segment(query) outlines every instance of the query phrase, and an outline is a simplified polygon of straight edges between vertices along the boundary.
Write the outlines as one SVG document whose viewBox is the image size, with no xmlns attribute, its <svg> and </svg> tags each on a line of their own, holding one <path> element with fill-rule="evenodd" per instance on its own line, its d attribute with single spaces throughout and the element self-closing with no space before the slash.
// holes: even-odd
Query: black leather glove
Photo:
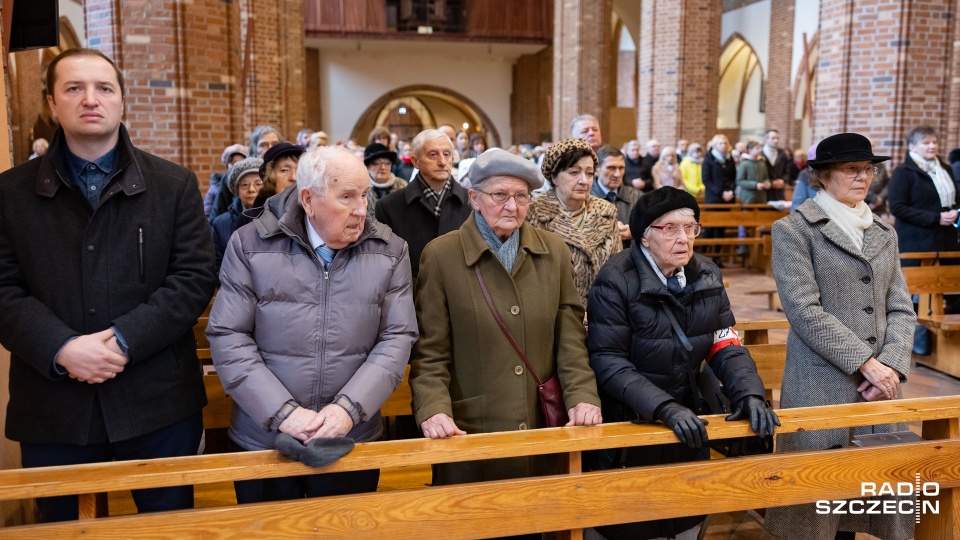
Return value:
<svg viewBox="0 0 960 540">
<path fill-rule="evenodd" d="M 758 436 L 773 435 L 775 430 L 775 426 L 781 425 L 778 417 L 775 412 L 771 409 L 764 399 L 752 395 L 743 398 L 736 403 L 732 413 L 724 419 L 728 421 L 740 420 L 749 418 L 751 428 Z"/>
<path fill-rule="evenodd" d="M 699 418 L 692 410 L 672 401 L 661 405 L 656 414 L 657 419 L 673 430 L 679 440 L 690 448 L 700 448 L 709 441 L 705 428 L 708 422 Z"/>
</svg>

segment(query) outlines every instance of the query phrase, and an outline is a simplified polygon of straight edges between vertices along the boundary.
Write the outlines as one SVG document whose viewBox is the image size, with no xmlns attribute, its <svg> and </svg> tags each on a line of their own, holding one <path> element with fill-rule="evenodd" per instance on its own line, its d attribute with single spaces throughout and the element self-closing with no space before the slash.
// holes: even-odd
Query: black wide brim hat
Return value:
<svg viewBox="0 0 960 540">
<path fill-rule="evenodd" d="M 856 133 L 842 133 L 826 137 L 816 145 L 816 160 L 808 160 L 808 165 L 815 168 L 819 166 L 837 163 L 843 163 L 865 161 L 869 161 L 873 163 L 878 163 L 892 159 L 888 156 L 880 156 L 872 154 L 872 146 L 868 138 Z"/>
<path fill-rule="evenodd" d="M 363 161 L 365 166 L 369 166 L 372 161 L 381 158 L 385 158 L 391 161 L 391 163 L 396 163 L 397 159 L 397 153 L 392 151 L 385 145 L 378 143 L 374 143 L 367 146 L 364 151 Z"/>
</svg>

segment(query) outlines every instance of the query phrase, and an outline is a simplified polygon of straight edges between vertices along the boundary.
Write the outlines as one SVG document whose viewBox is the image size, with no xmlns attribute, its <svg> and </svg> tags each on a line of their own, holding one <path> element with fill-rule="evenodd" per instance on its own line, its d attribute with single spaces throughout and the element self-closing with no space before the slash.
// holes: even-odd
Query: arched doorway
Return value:
<svg viewBox="0 0 960 540">
<path fill-rule="evenodd" d="M 721 52 L 719 69 L 720 77 L 718 92 L 718 107 L 717 126 L 718 132 L 725 134 L 731 141 L 737 141 L 749 137 L 761 137 L 765 128 L 765 116 L 763 106 L 764 78 L 763 69 L 760 60 L 753 47 L 739 33 L 734 33 L 728 39 Z"/>
<path fill-rule="evenodd" d="M 410 138 L 423 129 L 431 129 L 443 124 L 451 124 L 458 130 L 464 130 L 470 133 L 479 132 L 485 134 L 488 146 L 501 146 L 500 135 L 487 114 L 468 98 L 454 91 L 437 86 L 427 85 L 416 85 L 398 88 L 387 93 L 375 100 L 361 115 L 351 132 L 351 138 L 361 145 L 367 144 L 368 134 L 373 128 L 383 126 L 398 134 L 401 139 Z M 401 133 L 408 134 L 405 138 Z"/>
</svg>

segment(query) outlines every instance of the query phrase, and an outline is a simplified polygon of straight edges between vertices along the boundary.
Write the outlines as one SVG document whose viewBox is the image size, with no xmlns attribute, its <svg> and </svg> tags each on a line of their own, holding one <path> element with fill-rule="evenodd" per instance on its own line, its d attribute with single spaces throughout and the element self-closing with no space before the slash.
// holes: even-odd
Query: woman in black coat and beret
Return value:
<svg viewBox="0 0 960 540">
<path fill-rule="evenodd" d="M 630 248 L 614 255 L 601 270 L 589 294 L 588 309 L 590 325 L 587 341 L 591 365 L 596 374 L 605 422 L 659 420 L 674 431 L 681 444 L 600 451 L 587 456 L 587 468 L 594 470 L 710 459 L 705 425 L 691 409 L 697 406 L 690 378 L 705 360 L 723 382 L 735 412 L 727 420 L 750 419 L 752 430 L 761 435 L 772 434 L 779 421 L 764 399 L 764 387 L 747 349 L 741 345 L 733 328 L 735 321 L 719 270 L 709 259 L 693 253 L 694 238 L 700 234 L 699 207 L 694 197 L 683 190 L 661 189 L 641 197 L 631 212 L 630 229 L 635 239 Z M 588 539 L 637 540 L 662 537 L 682 539 L 695 538 L 702 516 L 599 527 L 585 535 Z M 644 519 L 643 512 L 639 511 L 636 519 Z"/>
</svg>

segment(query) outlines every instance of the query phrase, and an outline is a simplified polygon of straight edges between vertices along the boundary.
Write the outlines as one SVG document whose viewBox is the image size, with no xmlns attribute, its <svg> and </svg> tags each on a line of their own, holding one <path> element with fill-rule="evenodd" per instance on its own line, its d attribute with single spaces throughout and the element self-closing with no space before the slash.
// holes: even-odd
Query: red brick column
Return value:
<svg viewBox="0 0 960 540">
<path fill-rule="evenodd" d="M 252 126 L 264 122 L 278 126 L 291 140 L 306 121 L 302 0 L 279 0 L 275 2 L 224 2 L 220 0 L 193 0 L 189 2 L 155 0 L 146 4 L 140 0 L 86 0 L 85 13 L 88 45 L 101 51 L 118 63 L 126 81 L 125 123 L 136 146 L 196 171 L 203 189 L 211 173 L 221 169 L 220 156 L 225 145 L 247 142 Z M 247 21 L 258 20 L 250 54 L 245 56 Z M 244 101 L 244 62 L 252 90 Z"/>
<path fill-rule="evenodd" d="M 639 54 L 639 83 L 637 103 L 638 117 L 638 137 L 641 142 L 655 137 L 667 146 L 682 137 L 703 144 L 716 132 L 722 0 L 642 0 Z"/>
<path fill-rule="evenodd" d="M 607 111 L 610 105 L 610 25 L 612 5 L 612 0 L 555 0 L 553 59 L 552 128 L 554 140 L 570 137 L 570 122 L 577 114 L 591 114 L 599 119 L 602 131 L 607 131 Z"/>
<path fill-rule="evenodd" d="M 793 103 L 791 71 L 795 2 L 794 0 L 771 0 L 771 10 L 769 56 L 767 78 L 765 88 L 765 119 L 767 129 L 775 129 L 779 131 L 782 145 L 795 149 L 799 143 L 799 130 L 793 129 Z"/>
<path fill-rule="evenodd" d="M 949 149 L 951 135 L 956 141 L 956 129 L 949 130 L 951 107 L 950 95 L 955 33 L 956 2 L 937 0 L 916 0 L 909 2 L 893 0 L 822 0 L 820 17 L 821 25 L 813 136 L 815 140 L 840 132 L 851 131 L 865 134 L 876 141 L 879 153 L 894 156 L 894 165 L 902 161 L 906 149 L 903 137 L 913 128 L 922 124 L 934 126 L 941 135 L 944 156 Z"/>
</svg>

